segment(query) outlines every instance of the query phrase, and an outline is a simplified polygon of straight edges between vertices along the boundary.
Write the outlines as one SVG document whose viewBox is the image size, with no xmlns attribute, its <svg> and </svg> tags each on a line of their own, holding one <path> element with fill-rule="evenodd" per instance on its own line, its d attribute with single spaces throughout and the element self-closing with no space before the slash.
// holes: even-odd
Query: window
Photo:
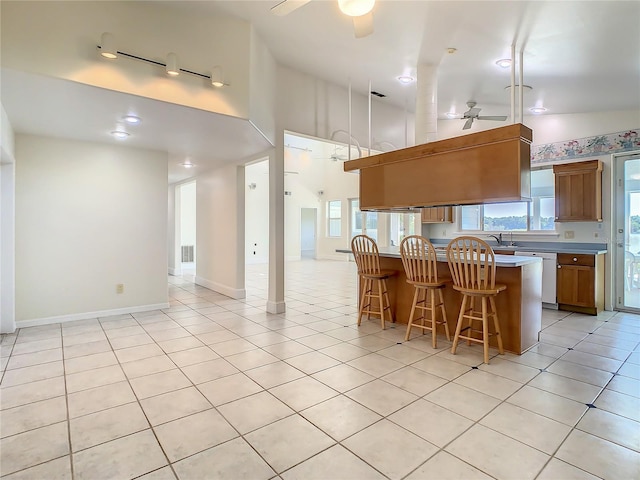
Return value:
<svg viewBox="0 0 640 480">
<path fill-rule="evenodd" d="M 416 224 L 420 226 L 420 223 L 416 221 L 417 214 L 411 213 L 390 213 L 390 220 L 389 224 L 390 232 L 389 239 L 390 237 L 391 246 L 399 246 L 402 239 L 408 236 L 416 234 Z"/>
<path fill-rule="evenodd" d="M 328 237 L 341 237 L 341 200 L 336 200 L 334 201 L 329 201 L 327 210 L 328 214 Z"/>
<path fill-rule="evenodd" d="M 538 231 L 555 231 L 555 225 L 554 221 L 555 215 L 555 190 L 554 177 L 552 169 L 531 171 L 531 202 L 521 202 L 465 206 L 461 207 L 461 230 L 480 231 L 513 231 L 517 232 Z"/>
<path fill-rule="evenodd" d="M 359 208 L 359 199 L 350 199 L 350 212 L 351 238 L 360 234 L 365 234 L 377 241 L 378 239 L 378 212 L 362 212 Z"/>
</svg>

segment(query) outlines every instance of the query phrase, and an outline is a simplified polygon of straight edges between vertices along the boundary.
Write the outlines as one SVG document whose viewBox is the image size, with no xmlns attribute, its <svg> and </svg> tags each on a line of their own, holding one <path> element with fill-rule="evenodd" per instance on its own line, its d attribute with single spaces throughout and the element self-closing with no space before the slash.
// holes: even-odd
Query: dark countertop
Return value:
<svg viewBox="0 0 640 480">
<path fill-rule="evenodd" d="M 530 241 L 516 242 L 515 246 L 509 246 L 506 240 L 504 245 L 498 245 L 494 242 L 488 242 L 494 250 L 531 252 L 550 253 L 588 254 L 595 255 L 607 253 L 607 243 L 578 243 L 556 242 L 534 242 Z M 445 239 L 432 239 L 433 247 L 444 247 L 448 244 L 449 240 Z"/>
<path fill-rule="evenodd" d="M 530 257 L 510 255 L 503 255 L 495 254 L 496 267 L 520 267 L 520 266 L 542 262 L 542 259 L 538 257 Z M 396 258 L 400 259 L 401 258 L 398 247 L 379 247 L 379 255 L 382 257 Z M 444 252 L 437 252 L 437 260 L 440 262 L 446 262 L 446 257 Z M 336 252 L 341 253 L 352 253 L 351 249 L 336 249 Z"/>
</svg>

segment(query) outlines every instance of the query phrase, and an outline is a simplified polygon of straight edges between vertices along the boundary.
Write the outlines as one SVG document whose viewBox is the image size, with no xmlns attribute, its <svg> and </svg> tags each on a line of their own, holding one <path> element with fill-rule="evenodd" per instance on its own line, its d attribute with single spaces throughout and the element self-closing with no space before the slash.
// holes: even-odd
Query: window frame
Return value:
<svg viewBox="0 0 640 480">
<path fill-rule="evenodd" d="M 326 233 L 328 238 L 338 238 L 342 237 L 342 200 L 331 200 L 327 201 L 327 226 Z M 331 215 L 332 211 L 331 204 L 338 204 L 339 217 L 332 217 Z M 332 229 L 332 220 L 335 221 L 337 220 L 338 230 L 337 234 L 333 234 Z"/>
<path fill-rule="evenodd" d="M 541 208 L 540 209 L 541 200 L 550 198 L 555 200 L 555 186 L 553 188 L 554 195 L 542 195 L 532 196 L 531 202 L 507 202 L 502 205 L 527 204 L 526 223 L 526 230 L 484 230 L 485 221 L 484 220 L 485 204 L 469 205 L 467 207 L 479 207 L 479 223 L 480 229 L 463 229 L 463 215 L 462 210 L 465 206 L 459 206 L 457 225 L 459 233 L 480 233 L 495 234 L 507 232 L 513 232 L 519 234 L 535 234 L 558 235 L 557 226 L 555 219 L 555 214 L 552 216 L 554 225 L 552 229 L 531 229 L 533 223 L 540 222 L 541 218 L 540 214 Z M 537 169 L 540 170 L 551 170 L 549 169 Z"/>
</svg>

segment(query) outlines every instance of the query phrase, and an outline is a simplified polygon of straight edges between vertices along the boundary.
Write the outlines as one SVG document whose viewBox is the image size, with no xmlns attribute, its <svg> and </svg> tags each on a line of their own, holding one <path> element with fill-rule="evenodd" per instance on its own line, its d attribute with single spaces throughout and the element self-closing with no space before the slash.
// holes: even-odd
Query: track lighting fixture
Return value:
<svg viewBox="0 0 640 480">
<path fill-rule="evenodd" d="M 101 35 L 101 44 L 100 48 L 101 48 L 100 54 L 104 57 L 109 59 L 113 59 L 117 58 L 117 51 L 115 45 L 115 37 L 110 33 L 106 32 Z"/>
<path fill-rule="evenodd" d="M 215 87 L 230 86 L 224 81 L 223 77 L 222 66 L 217 66 L 213 67 L 211 75 L 181 68 L 178 65 L 178 61 L 177 54 L 172 52 L 166 55 L 166 64 L 158 61 L 142 57 L 138 55 L 117 50 L 115 46 L 115 37 L 110 33 L 106 32 L 101 35 L 101 45 L 97 46 L 101 56 L 110 59 L 114 59 L 120 56 L 125 57 L 155 65 L 160 66 L 165 68 L 167 74 L 174 77 L 179 75 L 185 73 L 207 79 Z"/>
<path fill-rule="evenodd" d="M 216 66 L 212 68 L 211 78 L 211 82 L 212 86 L 217 87 L 219 88 L 225 86 L 223 78 L 222 69 L 220 66 Z"/>
<path fill-rule="evenodd" d="M 173 76 L 178 76 L 180 73 L 178 66 L 177 55 L 174 53 L 170 53 L 167 55 L 166 72 L 167 74 Z"/>
</svg>

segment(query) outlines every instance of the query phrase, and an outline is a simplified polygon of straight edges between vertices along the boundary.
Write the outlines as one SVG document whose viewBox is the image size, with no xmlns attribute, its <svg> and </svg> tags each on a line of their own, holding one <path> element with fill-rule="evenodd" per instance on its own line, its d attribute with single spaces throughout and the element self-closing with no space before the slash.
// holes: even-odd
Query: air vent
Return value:
<svg viewBox="0 0 640 480">
<path fill-rule="evenodd" d="M 386 95 L 376 91 L 371 91 L 370 94 L 378 97 L 381 98 L 385 98 L 386 96 Z"/>
</svg>

